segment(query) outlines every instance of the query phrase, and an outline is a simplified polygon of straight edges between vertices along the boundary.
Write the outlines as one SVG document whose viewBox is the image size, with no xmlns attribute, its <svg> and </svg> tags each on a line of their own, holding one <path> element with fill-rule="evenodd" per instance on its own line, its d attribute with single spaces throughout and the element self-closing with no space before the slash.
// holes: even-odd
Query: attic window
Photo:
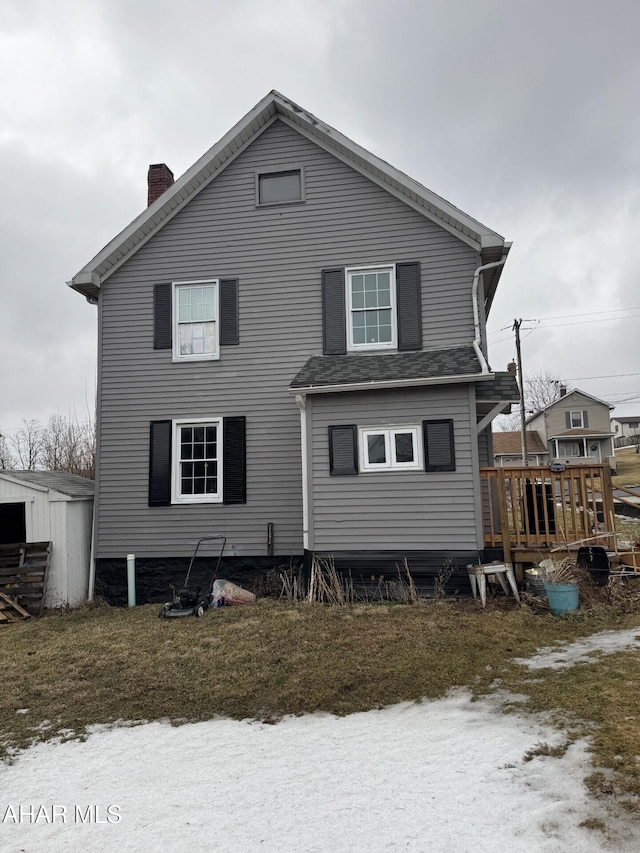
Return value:
<svg viewBox="0 0 640 853">
<path fill-rule="evenodd" d="M 257 175 L 257 196 L 259 205 L 281 204 L 304 201 L 303 186 L 303 177 L 301 168 L 293 170 L 262 173 Z"/>
</svg>

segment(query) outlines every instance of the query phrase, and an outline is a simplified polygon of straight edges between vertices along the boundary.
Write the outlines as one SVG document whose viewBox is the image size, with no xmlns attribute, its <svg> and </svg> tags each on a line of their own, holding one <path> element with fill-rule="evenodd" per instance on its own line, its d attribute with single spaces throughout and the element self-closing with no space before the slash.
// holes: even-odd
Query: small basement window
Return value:
<svg viewBox="0 0 640 853">
<path fill-rule="evenodd" d="M 304 201 L 302 169 L 282 171 L 258 174 L 257 179 L 257 196 L 259 205 L 279 204 Z"/>
</svg>

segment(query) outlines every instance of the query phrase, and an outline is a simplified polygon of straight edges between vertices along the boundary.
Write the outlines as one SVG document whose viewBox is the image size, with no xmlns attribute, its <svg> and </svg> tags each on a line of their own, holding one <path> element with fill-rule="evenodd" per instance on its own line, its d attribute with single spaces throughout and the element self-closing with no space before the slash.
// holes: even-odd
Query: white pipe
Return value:
<svg viewBox="0 0 640 853">
<path fill-rule="evenodd" d="M 135 554 L 127 554 L 127 579 L 128 601 L 128 607 L 135 607 L 136 603 L 135 576 Z"/>
<path fill-rule="evenodd" d="M 486 270 L 504 265 L 507 257 L 505 253 L 502 258 L 498 261 L 485 264 L 478 267 L 475 271 L 473 279 L 472 295 L 472 299 L 474 319 L 474 329 L 475 337 L 473 342 L 473 346 L 481 366 L 481 374 L 490 374 L 490 369 L 481 347 L 481 339 L 480 316 L 478 301 L 479 280 L 480 274 Z"/>
<path fill-rule="evenodd" d="M 295 398 L 300 411 L 302 471 L 302 486 L 303 520 L 303 548 L 308 551 L 309 539 L 309 534 L 308 523 L 309 511 L 307 490 L 308 485 L 307 446 L 306 413 L 306 401 L 303 395 L 297 394 Z"/>
<path fill-rule="evenodd" d="M 95 555 L 96 525 L 97 521 L 96 514 L 96 498 L 94 493 L 92 512 L 90 556 L 88 590 L 88 594 L 87 598 L 88 602 L 92 602 L 94 598 L 95 582 Z"/>
</svg>

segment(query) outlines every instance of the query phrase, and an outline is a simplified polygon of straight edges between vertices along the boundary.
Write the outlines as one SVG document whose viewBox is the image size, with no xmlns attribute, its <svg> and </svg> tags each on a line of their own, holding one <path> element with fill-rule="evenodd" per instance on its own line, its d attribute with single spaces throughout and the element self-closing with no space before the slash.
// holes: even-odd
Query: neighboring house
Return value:
<svg viewBox="0 0 640 853">
<path fill-rule="evenodd" d="M 613 408 L 610 404 L 577 389 L 567 392 L 527 420 L 526 425 L 527 430 L 537 431 L 549 450 L 551 462 L 585 464 L 609 462 L 614 469 L 615 463 L 613 440 L 613 432 L 610 420 L 610 412 Z"/>
<path fill-rule="evenodd" d="M 0 544 L 51 542 L 51 560 L 45 600 L 45 607 L 74 606 L 86 601 L 88 591 L 94 492 L 94 481 L 75 475 L 57 471 L 0 470 Z"/>
<path fill-rule="evenodd" d="M 491 464 L 491 421 L 520 397 L 511 373 L 494 373 L 487 363 L 486 320 L 510 245 L 495 233 L 276 92 L 270 93 L 176 182 L 164 164 L 149 168 L 149 207 L 68 283 L 98 306 L 99 345 L 96 564 L 98 587 L 114 600 L 122 600 L 126 553 L 135 553 L 142 598 L 165 596 L 167 579 L 182 571 L 198 537 L 220 532 L 227 536 L 225 572 L 236 566 L 268 567 L 315 554 L 333 555 L 338 566 L 367 577 L 392 572 L 405 556 L 416 576 L 432 577 L 449 557 L 460 567 L 477 558 L 483 547 L 479 466 Z"/>
<path fill-rule="evenodd" d="M 522 433 L 518 432 L 493 432 L 493 453 L 496 466 L 522 465 Z M 526 449 L 528 465 L 538 466 L 549 464 L 549 451 L 537 431 L 526 431 Z"/>
<path fill-rule="evenodd" d="M 636 443 L 640 440 L 640 416 L 619 416 L 611 419 L 611 426 L 615 436 L 614 441 L 616 447 L 625 446 Z"/>
</svg>

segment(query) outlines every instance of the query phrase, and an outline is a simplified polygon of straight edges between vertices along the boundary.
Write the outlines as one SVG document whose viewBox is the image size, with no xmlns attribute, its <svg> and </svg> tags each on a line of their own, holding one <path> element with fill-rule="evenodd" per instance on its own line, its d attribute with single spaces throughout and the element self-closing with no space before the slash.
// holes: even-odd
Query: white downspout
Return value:
<svg viewBox="0 0 640 853">
<path fill-rule="evenodd" d="M 301 448 L 302 464 L 301 468 L 302 478 L 302 494 L 303 516 L 303 547 L 307 552 L 309 544 L 309 534 L 308 515 L 309 511 L 307 490 L 308 486 L 307 443 L 306 416 L 306 401 L 304 395 L 296 395 L 295 399 L 300 411 L 301 441 Z"/>
<path fill-rule="evenodd" d="M 474 321 L 474 329 L 475 337 L 473 343 L 474 349 L 481 366 L 481 374 L 490 374 L 490 368 L 482 351 L 481 342 L 480 313 L 478 302 L 479 280 L 480 274 L 486 270 L 498 267 L 504 265 L 507 256 L 505 255 L 498 261 L 489 263 L 479 266 L 475 271 L 473 279 L 472 298 Z"/>
</svg>

